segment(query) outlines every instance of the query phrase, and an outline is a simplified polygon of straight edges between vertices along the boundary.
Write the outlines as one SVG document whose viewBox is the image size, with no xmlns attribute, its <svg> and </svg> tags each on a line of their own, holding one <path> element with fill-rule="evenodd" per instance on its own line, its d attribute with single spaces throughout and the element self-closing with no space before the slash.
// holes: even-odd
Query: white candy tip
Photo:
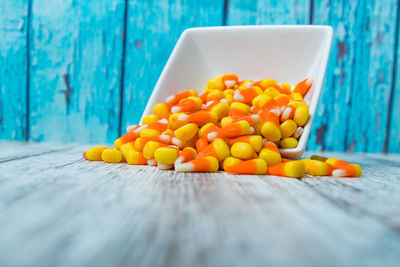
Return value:
<svg viewBox="0 0 400 267">
<path fill-rule="evenodd" d="M 173 113 L 176 113 L 181 111 L 181 108 L 178 106 L 173 106 L 171 109 L 172 114 Z"/>
<path fill-rule="evenodd" d="M 294 138 L 298 139 L 302 134 L 304 130 L 304 128 L 302 127 L 298 127 L 293 135 Z"/>
<path fill-rule="evenodd" d="M 224 83 L 227 88 L 232 88 L 236 83 L 236 81 L 234 80 L 226 80 Z"/>
<path fill-rule="evenodd" d="M 282 118 L 287 119 L 288 119 L 289 116 L 291 112 L 291 108 L 290 107 L 286 107 L 288 108 L 285 108 L 282 114 Z"/>
<path fill-rule="evenodd" d="M 141 130 L 147 128 L 147 125 L 144 125 L 132 131 L 135 133 L 140 133 Z"/>
<path fill-rule="evenodd" d="M 238 94 L 234 94 L 233 98 L 235 99 L 233 100 L 239 101 L 243 101 L 244 99 L 244 98 L 242 95 Z"/>
<path fill-rule="evenodd" d="M 307 86 L 308 85 L 312 85 L 314 83 L 314 79 L 310 77 L 308 77 L 306 81 Z"/>
<path fill-rule="evenodd" d="M 255 114 L 251 115 L 251 116 L 254 121 L 259 121 L 260 120 L 260 116 L 258 114 Z"/>
<path fill-rule="evenodd" d="M 154 159 L 151 159 L 147 160 L 147 165 L 152 166 L 156 166 L 157 164 L 156 160 Z"/>
<path fill-rule="evenodd" d="M 173 142 L 171 143 L 179 147 L 182 147 L 183 143 L 183 142 L 176 138 L 172 138 L 171 142 Z"/>
<path fill-rule="evenodd" d="M 254 84 L 252 82 L 249 82 L 246 84 L 246 88 L 249 88 L 253 87 Z"/>
<path fill-rule="evenodd" d="M 333 169 L 332 176 L 339 177 L 344 177 L 346 175 L 346 171 L 342 169 L 335 169 L 334 171 Z"/>
<path fill-rule="evenodd" d="M 171 137 L 167 135 L 160 135 L 159 137 L 163 142 L 168 143 L 170 141 Z"/>
<path fill-rule="evenodd" d="M 265 138 L 262 139 L 262 144 L 264 145 L 268 140 Z"/>
<path fill-rule="evenodd" d="M 173 100 L 175 96 L 173 95 L 169 96 L 166 98 L 167 103 L 168 102 L 169 102 Z"/>
<path fill-rule="evenodd" d="M 194 170 L 194 165 L 191 163 L 182 163 L 184 164 L 179 164 L 175 165 L 175 171 L 180 172 L 190 172 Z"/>
<path fill-rule="evenodd" d="M 168 124 L 168 120 L 165 118 L 158 120 L 158 122 L 164 124 Z"/>
<path fill-rule="evenodd" d="M 214 103 L 216 101 L 211 100 L 213 101 L 209 101 L 206 103 L 206 107 L 208 107 Z"/>
<path fill-rule="evenodd" d="M 209 140 L 213 140 L 217 138 L 217 132 L 211 132 L 207 134 L 207 139 Z"/>
<path fill-rule="evenodd" d="M 131 126 L 127 126 L 127 131 L 128 133 L 138 128 L 138 126 L 136 125 L 129 125 Z"/>
<path fill-rule="evenodd" d="M 222 102 L 228 103 L 228 100 L 224 98 L 223 98 L 219 101 Z"/>
<path fill-rule="evenodd" d="M 170 164 L 165 164 L 159 163 L 158 165 L 159 169 L 163 170 L 167 170 L 173 168 L 174 165 Z"/>
<path fill-rule="evenodd" d="M 188 119 L 188 115 L 184 114 L 182 114 L 178 116 L 178 120 L 181 121 L 186 121 Z"/>
<path fill-rule="evenodd" d="M 253 134 L 255 131 L 256 130 L 252 127 L 250 127 L 250 134 Z"/>
<path fill-rule="evenodd" d="M 174 164 L 175 166 L 176 169 L 176 166 L 182 163 L 183 159 L 182 155 L 181 157 L 180 155 L 176 160 Z"/>
</svg>

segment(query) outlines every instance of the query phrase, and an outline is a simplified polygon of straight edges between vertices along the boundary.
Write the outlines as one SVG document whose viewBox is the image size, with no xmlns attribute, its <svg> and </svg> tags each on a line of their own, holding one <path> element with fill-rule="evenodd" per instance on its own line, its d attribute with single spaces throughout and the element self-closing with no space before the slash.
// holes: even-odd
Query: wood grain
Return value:
<svg viewBox="0 0 400 267">
<path fill-rule="evenodd" d="M 396 64 L 393 70 L 395 76 L 393 78 L 392 92 L 391 99 L 389 125 L 387 140 L 387 151 L 393 153 L 400 153 L 400 108 L 399 110 L 400 104 L 400 61 L 399 63 L 400 55 L 400 51 L 399 47 L 400 41 L 400 33 L 399 35 L 400 27 L 400 3 L 397 9 L 397 30 L 396 35 L 397 41 L 394 47 L 395 55 L 397 56 L 396 60 Z"/>
<path fill-rule="evenodd" d="M 41 143 L 27 142 L 21 143 L 23 142 L 7 141 L 0 141 L 0 148 L 1 146 L 0 155 L 0 162 L 4 162 L 23 158 L 27 158 L 44 154 L 46 153 L 59 151 L 61 152 L 65 149 L 72 146 L 67 144 Z"/>
<path fill-rule="evenodd" d="M 124 84 L 123 105 L 122 132 L 124 132 L 127 125 L 138 123 L 145 107 L 148 99 L 165 64 L 174 46 L 180 35 L 185 29 L 190 27 L 211 26 L 221 25 L 223 20 L 223 0 L 178 1 L 159 0 L 161 1 L 128 1 L 128 8 L 127 35 Z"/>
<path fill-rule="evenodd" d="M 1 1 L 0 6 L 0 34 L 1 38 L 0 47 L 0 139 L 25 140 L 27 137 L 27 57 L 27 40 L 28 18 L 28 5 L 26 0 L 16 0 L 14 1 Z"/>
<path fill-rule="evenodd" d="M 227 21 L 227 25 L 234 25 L 269 24 L 308 24 L 310 16 L 310 0 L 295 0 L 281 1 L 277 0 L 257 1 L 252 1 L 228 0 Z"/>
<path fill-rule="evenodd" d="M 121 72 L 124 2 L 119 0 L 80 2 L 82 1 L 58 0 L 52 1 L 34 0 L 32 8 L 31 62 L 30 101 L 31 139 L 36 141 L 51 140 L 67 142 L 112 142 L 118 135 Z"/>
<path fill-rule="evenodd" d="M 75 146 L 58 153 L 48 153 L 28 158 L 0 163 L 0 236 L 0 266 L 227 266 L 397 266 L 400 259 L 400 229 L 393 227 L 382 217 L 372 213 L 364 207 L 370 206 L 396 220 L 397 215 L 389 212 L 395 207 L 385 202 L 384 192 L 389 192 L 393 203 L 397 203 L 400 198 L 399 181 L 395 182 L 395 171 L 399 174 L 398 156 L 375 156 L 359 154 L 348 156 L 362 163 L 366 172 L 361 179 L 306 178 L 302 180 L 281 178 L 270 176 L 240 176 L 219 174 L 178 174 L 172 171 L 157 172 L 155 168 L 83 161 L 80 154 L 87 147 Z M 392 169 L 375 178 L 393 184 L 394 189 L 377 182 L 373 187 L 373 170 L 379 162 Z"/>
<path fill-rule="evenodd" d="M 396 30 L 397 7 L 398 1 L 333 1 L 319 0 L 314 2 L 314 24 L 328 24 L 334 27 L 335 33 L 330 60 L 328 67 L 325 86 L 318 109 L 308 148 L 313 150 L 317 149 L 339 151 L 357 151 L 384 152 L 386 136 L 388 110 L 393 77 L 394 49 Z"/>
</svg>

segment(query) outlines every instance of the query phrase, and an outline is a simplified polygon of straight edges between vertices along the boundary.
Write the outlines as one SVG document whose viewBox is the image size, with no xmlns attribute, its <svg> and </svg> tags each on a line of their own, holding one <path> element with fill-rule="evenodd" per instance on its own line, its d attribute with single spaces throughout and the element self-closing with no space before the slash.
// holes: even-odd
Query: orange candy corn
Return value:
<svg viewBox="0 0 400 267">
<path fill-rule="evenodd" d="M 281 94 L 290 94 L 291 92 L 288 88 L 281 85 L 276 84 L 271 86 L 272 87 L 276 90 Z"/>
<path fill-rule="evenodd" d="M 299 178 L 303 176 L 305 172 L 305 167 L 304 163 L 300 160 L 295 160 L 297 161 L 291 161 L 283 163 L 278 164 L 274 166 L 268 168 L 267 173 L 267 174 L 272 175 L 288 177 Z"/>
<path fill-rule="evenodd" d="M 151 141 L 155 141 L 161 143 L 167 144 L 171 141 L 171 137 L 167 135 L 157 135 L 159 136 L 141 137 L 136 139 L 135 142 L 135 149 L 138 151 L 143 151 L 143 149 L 147 142 Z"/>
<path fill-rule="evenodd" d="M 243 103 L 237 102 L 233 102 L 230 107 L 230 109 L 228 115 L 229 116 L 242 115 L 246 115 L 250 113 L 251 109 L 252 108 L 248 105 Z"/>
<path fill-rule="evenodd" d="M 179 164 L 187 162 L 196 158 L 197 154 L 197 151 L 193 148 L 189 147 L 186 147 L 180 152 L 179 156 L 176 160 L 174 164 L 176 165 Z"/>
<path fill-rule="evenodd" d="M 278 104 L 279 106 L 284 107 L 289 103 L 289 99 L 288 95 L 284 94 L 279 94 L 278 96 L 274 97 L 274 99 Z"/>
<path fill-rule="evenodd" d="M 134 142 L 130 142 L 125 144 L 120 147 L 120 150 L 124 158 L 128 164 L 133 165 L 145 165 L 147 164 L 147 160 L 144 156 L 142 152 L 137 151 L 134 146 Z"/>
<path fill-rule="evenodd" d="M 217 124 L 218 122 L 218 114 L 212 111 L 209 111 L 202 110 L 189 114 L 183 114 L 179 115 L 178 120 L 197 124 L 200 126 L 204 125 L 211 122 L 212 123 Z"/>
<path fill-rule="evenodd" d="M 232 88 L 237 84 L 239 79 L 237 75 L 235 74 L 226 74 L 222 76 L 222 81 L 226 88 Z"/>
<path fill-rule="evenodd" d="M 325 162 L 331 165 L 336 168 L 341 168 L 341 167 L 350 165 L 350 163 L 346 162 L 346 161 L 335 158 L 329 158 L 325 160 Z"/>
<path fill-rule="evenodd" d="M 285 122 L 286 120 L 293 119 L 293 118 L 295 111 L 295 107 L 290 105 L 287 105 L 284 109 L 280 117 L 281 122 Z"/>
<path fill-rule="evenodd" d="M 177 172 L 217 172 L 219 168 L 219 163 L 218 161 L 215 157 L 209 156 L 201 158 L 195 159 L 186 163 L 178 164 L 174 167 Z"/>
<path fill-rule="evenodd" d="M 229 166 L 227 166 L 225 170 L 227 173 L 236 174 L 256 174 L 260 175 L 261 174 L 265 174 L 267 171 L 267 165 L 265 161 L 261 159 L 253 159 L 249 160 L 243 161 L 237 164 Z"/>
<path fill-rule="evenodd" d="M 119 149 L 121 146 L 121 145 L 125 144 L 129 142 L 135 141 L 140 136 L 139 132 L 131 131 L 115 140 L 114 143 L 115 148 Z"/>
<path fill-rule="evenodd" d="M 181 100 L 179 103 L 171 108 L 171 112 L 175 113 L 180 112 L 191 112 L 196 111 L 201 109 L 202 105 L 202 100 L 198 97 L 191 96 Z"/>
<path fill-rule="evenodd" d="M 166 98 L 168 104 L 172 107 L 174 105 L 175 105 L 181 100 L 188 97 L 192 96 L 196 96 L 198 95 L 196 91 L 194 90 L 187 90 L 189 91 L 184 91 L 184 92 L 173 95 L 170 96 Z"/>
<path fill-rule="evenodd" d="M 313 80 L 311 78 L 307 78 L 297 84 L 296 85 L 293 89 L 294 94 L 295 93 L 299 93 L 304 97 L 307 93 L 311 87 L 313 83 Z"/>
<path fill-rule="evenodd" d="M 196 148 L 199 153 L 201 151 L 208 146 L 208 142 L 206 138 L 204 137 L 200 138 L 195 142 L 195 144 Z"/>
<path fill-rule="evenodd" d="M 333 166 L 322 161 L 309 159 L 305 159 L 303 160 L 302 160 L 305 165 L 306 173 L 311 175 L 318 176 L 328 176 L 332 175 L 332 171 L 334 170 Z"/>
<path fill-rule="evenodd" d="M 223 139 L 218 138 L 213 141 L 213 142 L 203 149 L 198 153 L 198 158 L 209 156 L 215 157 L 219 161 L 223 161 L 226 157 L 230 156 L 230 150 L 229 148 Z"/>
<path fill-rule="evenodd" d="M 228 104 L 225 99 L 220 99 L 222 100 L 220 101 L 215 101 L 207 102 L 206 106 L 206 110 L 208 111 L 212 111 L 216 113 L 217 113 L 219 119 L 220 119 L 228 115 L 229 111 L 229 104 Z"/>
<path fill-rule="evenodd" d="M 275 142 L 280 140 L 282 135 L 281 134 L 280 126 L 278 117 L 273 113 L 268 113 L 266 117 L 265 116 L 265 121 L 263 125 L 262 124 L 261 132 L 264 137 L 269 141 Z"/>
<path fill-rule="evenodd" d="M 238 136 L 251 134 L 250 125 L 247 121 L 239 121 L 225 127 L 223 127 L 216 131 L 213 131 L 207 134 L 207 139 L 209 140 L 213 140 L 217 138 L 229 138 L 236 137 Z"/>
<path fill-rule="evenodd" d="M 265 160 L 268 166 L 274 166 L 280 163 L 281 163 L 282 159 L 281 160 L 281 155 L 277 146 L 275 143 L 268 141 L 266 141 L 263 146 L 259 154 L 259 158 Z"/>
<path fill-rule="evenodd" d="M 260 121 L 260 115 L 256 114 L 253 114 L 249 115 L 236 115 L 232 116 L 233 122 L 236 122 L 241 120 L 245 120 L 249 122 L 249 123 L 253 123 L 259 121 Z"/>
<path fill-rule="evenodd" d="M 264 92 L 258 87 L 254 87 L 250 88 L 242 90 L 236 90 L 234 94 L 234 100 L 240 102 L 251 105 L 252 104 L 252 100 L 259 95 L 260 95 Z"/>
<path fill-rule="evenodd" d="M 333 170 L 332 172 L 332 176 L 339 177 L 359 177 L 362 173 L 362 168 L 357 164 L 349 164 L 348 166 L 344 165 L 339 168 Z"/>
<path fill-rule="evenodd" d="M 226 139 L 227 144 L 231 146 L 232 145 L 237 142 L 245 142 L 250 144 L 254 150 L 255 152 L 259 152 L 261 149 L 263 145 L 263 141 L 261 136 L 259 135 L 247 135 L 243 136 L 240 136 L 228 139 Z"/>
</svg>

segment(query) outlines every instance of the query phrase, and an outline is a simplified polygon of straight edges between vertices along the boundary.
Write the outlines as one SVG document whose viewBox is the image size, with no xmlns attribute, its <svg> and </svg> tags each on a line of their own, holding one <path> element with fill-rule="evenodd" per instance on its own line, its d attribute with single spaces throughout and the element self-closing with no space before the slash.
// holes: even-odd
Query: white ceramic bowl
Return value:
<svg viewBox="0 0 400 267">
<path fill-rule="evenodd" d="M 208 79 L 228 73 L 238 73 L 240 79 L 249 79 L 258 80 L 266 78 L 272 78 L 282 82 L 289 82 L 292 86 L 307 77 L 311 77 L 315 82 L 305 98 L 310 108 L 310 117 L 299 140 L 298 146 L 293 149 L 281 149 L 281 154 L 286 157 L 299 158 L 305 150 L 316 110 L 325 74 L 331 46 L 333 31 L 330 26 L 299 26 L 248 26 L 214 27 L 193 28 L 185 30 L 179 39 L 154 89 L 142 116 L 150 115 L 155 104 L 160 102 L 164 102 L 167 96 L 191 89 L 195 89 L 199 92 L 203 92 Z"/>
</svg>

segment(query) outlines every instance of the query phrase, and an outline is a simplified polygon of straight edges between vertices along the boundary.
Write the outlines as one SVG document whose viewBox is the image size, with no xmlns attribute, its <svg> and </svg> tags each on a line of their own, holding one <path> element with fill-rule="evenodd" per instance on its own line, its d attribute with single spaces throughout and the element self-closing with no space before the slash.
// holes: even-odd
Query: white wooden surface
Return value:
<svg viewBox="0 0 400 267">
<path fill-rule="evenodd" d="M 0 266 L 213 266 L 400 266 L 400 155 L 328 154 L 359 163 L 364 167 L 364 175 L 359 179 L 340 179 L 324 177 L 307 177 L 301 180 L 266 176 L 239 176 L 222 174 L 178 174 L 172 171 L 157 172 L 155 168 L 83 161 L 80 157 L 86 146 L 13 143 L 1 143 L 0 162 Z"/>
</svg>

